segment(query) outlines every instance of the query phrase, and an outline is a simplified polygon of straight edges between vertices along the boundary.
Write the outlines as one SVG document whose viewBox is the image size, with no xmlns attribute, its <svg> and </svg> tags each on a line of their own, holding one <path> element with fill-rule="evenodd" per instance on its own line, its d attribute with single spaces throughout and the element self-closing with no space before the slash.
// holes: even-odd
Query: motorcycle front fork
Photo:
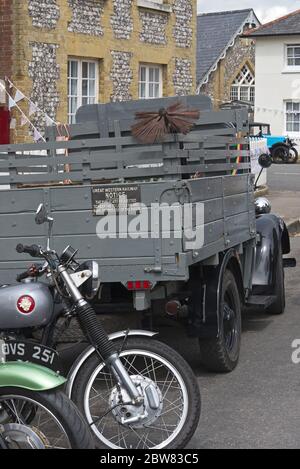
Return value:
<svg viewBox="0 0 300 469">
<path fill-rule="evenodd" d="M 102 325 L 98 320 L 95 311 L 87 301 L 83 297 L 78 289 L 75 285 L 71 277 L 64 266 L 59 266 L 58 271 L 61 275 L 71 297 L 75 303 L 78 319 L 82 329 L 92 344 L 103 359 L 108 367 L 111 371 L 118 384 L 125 390 L 130 398 L 133 405 L 141 405 L 143 398 L 122 363 L 119 356 Z"/>
</svg>

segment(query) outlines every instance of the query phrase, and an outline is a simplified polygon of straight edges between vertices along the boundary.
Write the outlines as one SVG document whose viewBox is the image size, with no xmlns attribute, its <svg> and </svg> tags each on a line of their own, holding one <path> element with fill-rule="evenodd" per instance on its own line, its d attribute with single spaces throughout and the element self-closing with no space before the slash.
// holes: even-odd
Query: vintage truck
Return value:
<svg viewBox="0 0 300 469">
<path fill-rule="evenodd" d="M 96 259 L 100 270 L 101 284 L 95 299 L 101 312 L 138 310 L 142 318 L 155 309 L 174 316 L 186 315 L 187 334 L 199 338 L 202 362 L 208 369 L 218 372 L 231 372 L 238 363 L 241 340 L 241 316 L 243 310 L 252 307 L 274 315 L 283 313 L 285 308 L 284 267 L 293 264 L 282 257 L 290 252 L 289 236 L 285 223 L 259 204 L 257 214 L 255 208 L 254 177 L 251 173 L 248 136 L 249 128 L 247 111 L 243 109 L 214 111 L 208 97 L 199 96 L 85 106 L 78 110 L 75 124 L 69 127 L 70 141 L 56 141 L 60 131 L 55 127 L 47 128 L 47 143 L 0 146 L 0 227 L 0 283 L 14 282 L 18 272 L 28 265 L 15 250 L 17 243 L 44 245 L 47 234 L 43 226 L 34 225 L 34 212 L 42 201 L 55 219 L 53 245 L 59 253 L 68 243 L 78 249 L 80 260 Z M 184 106 L 200 109 L 200 118 L 188 135 L 167 135 L 162 142 L 146 145 L 137 141 L 131 133 L 136 111 L 156 111 L 179 100 Z M 157 221 L 146 229 L 144 224 L 138 236 L 131 236 L 120 227 L 116 236 L 104 237 L 104 218 L 113 219 L 108 207 L 116 207 L 115 199 L 129 201 L 124 210 L 115 212 L 117 220 L 126 215 L 129 223 L 146 213 L 151 204 L 173 208 L 158 218 L 170 222 L 170 233 L 166 234 L 165 225 Z M 183 225 L 183 218 L 178 217 L 186 205 L 192 207 L 189 229 L 201 235 L 200 244 L 193 244 Z M 203 218 L 196 218 L 197 209 Z"/>
</svg>

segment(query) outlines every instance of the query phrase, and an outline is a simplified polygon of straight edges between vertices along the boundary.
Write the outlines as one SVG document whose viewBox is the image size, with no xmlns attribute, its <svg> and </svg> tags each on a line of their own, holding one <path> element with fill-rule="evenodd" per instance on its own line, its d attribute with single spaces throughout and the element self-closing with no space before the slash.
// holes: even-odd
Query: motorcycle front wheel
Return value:
<svg viewBox="0 0 300 469">
<path fill-rule="evenodd" d="M 0 388 L 0 403 L 1 421 L 0 430 L 1 440 L 7 449 L 95 449 L 92 435 L 84 419 L 76 407 L 67 397 L 64 393 L 59 390 L 55 390 L 44 392 L 35 392 L 19 388 Z"/>
<path fill-rule="evenodd" d="M 144 402 L 138 407 L 132 405 L 126 392 L 118 385 L 105 363 L 101 363 L 98 356 L 95 352 L 85 363 L 79 373 L 73 387 L 72 399 L 86 418 L 97 440 L 97 444 L 100 448 L 123 449 L 183 449 L 194 435 L 200 419 L 201 405 L 200 393 L 196 378 L 186 361 L 176 352 L 166 345 L 152 339 L 144 338 L 129 338 L 122 349 L 123 342 L 115 343 L 118 350 L 122 350 L 120 358 L 140 393 L 144 398 Z"/>
</svg>

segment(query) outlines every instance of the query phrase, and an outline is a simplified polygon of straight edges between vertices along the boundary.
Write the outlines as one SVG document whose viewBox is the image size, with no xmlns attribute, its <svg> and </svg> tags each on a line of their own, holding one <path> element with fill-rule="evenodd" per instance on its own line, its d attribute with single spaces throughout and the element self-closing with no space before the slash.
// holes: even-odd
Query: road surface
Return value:
<svg viewBox="0 0 300 469">
<path fill-rule="evenodd" d="M 268 171 L 268 185 L 271 191 L 300 191 L 300 164 L 292 165 L 279 165 L 275 164 Z"/>
</svg>

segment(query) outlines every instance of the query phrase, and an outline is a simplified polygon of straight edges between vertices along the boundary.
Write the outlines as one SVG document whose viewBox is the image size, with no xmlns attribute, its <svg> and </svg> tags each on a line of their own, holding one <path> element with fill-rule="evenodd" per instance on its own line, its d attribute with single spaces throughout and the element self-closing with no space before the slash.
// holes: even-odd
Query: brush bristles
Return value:
<svg viewBox="0 0 300 469">
<path fill-rule="evenodd" d="M 137 112 L 135 116 L 137 120 L 141 121 L 132 126 L 132 134 L 139 142 L 147 144 L 162 142 L 165 136 L 169 134 L 188 134 L 192 129 L 194 125 L 194 122 L 198 120 L 200 116 L 200 112 L 197 110 L 193 110 L 185 109 L 181 103 L 178 102 L 166 109 L 162 109 L 157 112 Z"/>
</svg>

